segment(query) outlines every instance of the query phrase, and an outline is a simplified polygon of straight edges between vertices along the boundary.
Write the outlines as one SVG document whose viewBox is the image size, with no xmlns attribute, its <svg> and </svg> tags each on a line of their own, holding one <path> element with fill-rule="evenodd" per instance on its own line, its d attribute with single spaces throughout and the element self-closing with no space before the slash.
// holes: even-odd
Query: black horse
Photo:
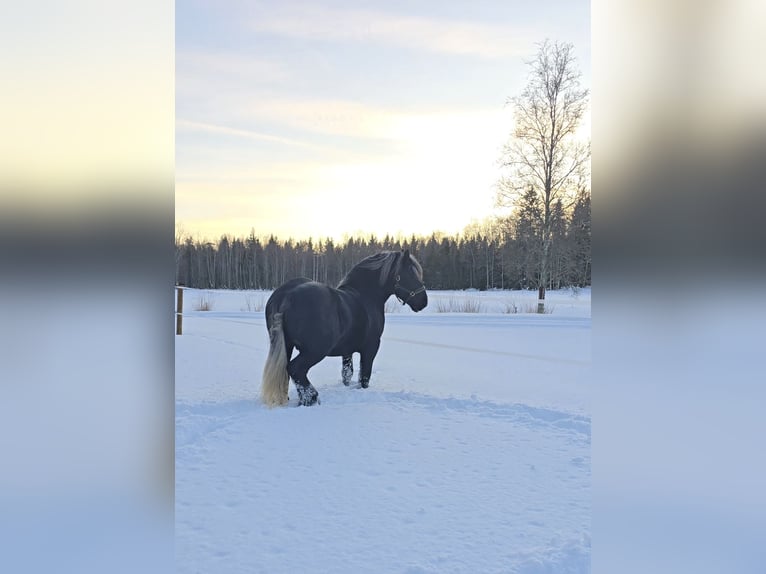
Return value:
<svg viewBox="0 0 766 574">
<path fill-rule="evenodd" d="M 304 278 L 293 279 L 276 289 L 267 302 L 265 312 L 270 341 L 270 347 L 264 368 L 261 392 L 262 401 L 270 407 L 287 403 L 289 378 L 295 383 L 301 405 L 309 406 L 319 402 L 318 393 L 307 377 L 308 370 L 327 356 L 342 356 L 342 382 L 348 386 L 353 372 L 352 353 L 360 352 L 360 371 L 359 382 L 362 388 L 368 388 L 374 359 L 378 351 L 385 321 L 384 304 L 393 293 L 404 304 L 408 304 L 416 313 L 427 306 L 427 294 L 423 284 L 422 266 L 407 250 L 399 252 L 381 252 L 366 258 L 350 270 L 336 288 Z M 292 358 L 293 349 L 300 351 L 296 357 Z"/>
</svg>

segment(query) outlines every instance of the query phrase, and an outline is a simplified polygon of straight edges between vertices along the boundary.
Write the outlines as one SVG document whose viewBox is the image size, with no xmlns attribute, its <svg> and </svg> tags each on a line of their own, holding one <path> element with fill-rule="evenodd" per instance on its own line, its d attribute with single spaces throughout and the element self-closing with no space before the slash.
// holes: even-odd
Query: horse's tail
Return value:
<svg viewBox="0 0 766 574">
<path fill-rule="evenodd" d="M 272 318 L 272 325 L 270 331 L 270 346 L 267 358 L 264 366 L 261 389 L 261 400 L 267 406 L 272 407 L 285 404 L 288 399 L 288 393 L 289 377 L 287 369 L 288 358 L 287 356 L 282 321 L 283 313 L 275 313 Z"/>
</svg>

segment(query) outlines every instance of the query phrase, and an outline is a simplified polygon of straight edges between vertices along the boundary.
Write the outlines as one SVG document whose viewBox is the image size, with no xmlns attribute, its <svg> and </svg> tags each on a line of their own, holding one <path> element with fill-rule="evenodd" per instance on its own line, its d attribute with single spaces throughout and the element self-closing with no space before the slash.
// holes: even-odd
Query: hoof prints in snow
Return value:
<svg viewBox="0 0 766 574">
<path fill-rule="evenodd" d="M 406 405 L 414 405 L 434 411 L 450 411 L 485 417 L 493 417 L 530 425 L 548 425 L 590 436 L 590 420 L 585 417 L 543 408 L 539 408 L 518 404 L 501 404 L 473 399 L 443 398 L 436 398 L 409 392 L 391 393 L 375 393 L 382 397 L 384 401 Z"/>
<path fill-rule="evenodd" d="M 502 419 L 527 426 L 549 426 L 576 433 L 590 440 L 591 427 L 589 418 L 559 411 L 518 404 L 501 404 L 473 399 L 438 398 L 411 392 L 389 392 L 365 390 L 361 393 L 351 393 L 345 388 L 338 391 L 322 390 L 323 404 L 316 407 L 338 409 L 347 405 L 356 409 L 360 407 L 388 405 L 396 409 L 415 407 L 435 412 L 444 412 Z M 222 403 L 206 403 L 187 405 L 177 405 L 176 424 L 176 448 L 192 444 L 205 436 L 248 416 L 254 416 L 261 411 L 268 410 L 256 400 L 242 400 Z M 293 397 L 287 407 L 274 409 L 274 412 L 297 406 L 297 400 Z"/>
<path fill-rule="evenodd" d="M 176 403 L 175 441 L 176 449 L 184 447 L 195 443 L 206 436 L 230 425 L 234 422 L 247 416 L 256 409 L 263 408 L 256 400 L 243 400 L 223 403 L 216 402 L 187 405 Z"/>
<path fill-rule="evenodd" d="M 456 398 L 442 399 L 408 392 L 356 391 L 344 389 L 324 389 L 322 407 L 269 410 L 252 400 L 179 405 L 176 503 L 178 572 L 363 572 L 378 564 L 387 572 L 587 572 L 590 550 L 586 539 L 590 517 L 589 420 L 552 410 Z"/>
</svg>

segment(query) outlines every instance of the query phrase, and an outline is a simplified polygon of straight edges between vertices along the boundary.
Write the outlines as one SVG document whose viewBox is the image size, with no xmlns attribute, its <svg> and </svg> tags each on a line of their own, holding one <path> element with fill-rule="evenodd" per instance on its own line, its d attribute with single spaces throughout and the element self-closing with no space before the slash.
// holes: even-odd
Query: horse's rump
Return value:
<svg viewBox="0 0 766 574">
<path fill-rule="evenodd" d="M 302 277 L 290 280 L 279 287 L 273 292 L 267 301 L 265 309 L 265 314 L 267 325 L 267 330 L 271 330 L 274 314 L 280 311 L 286 296 L 296 287 L 303 284 L 312 282 L 307 278 Z"/>
</svg>

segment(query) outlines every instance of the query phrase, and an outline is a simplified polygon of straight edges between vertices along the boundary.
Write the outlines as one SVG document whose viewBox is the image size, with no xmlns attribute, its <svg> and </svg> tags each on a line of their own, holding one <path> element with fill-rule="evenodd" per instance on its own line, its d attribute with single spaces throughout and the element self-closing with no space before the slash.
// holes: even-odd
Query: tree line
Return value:
<svg viewBox="0 0 766 574">
<path fill-rule="evenodd" d="M 431 289 L 538 289 L 541 281 L 540 254 L 548 241 L 546 289 L 556 289 L 571 286 L 586 286 L 591 284 L 590 193 L 581 189 L 571 206 L 566 206 L 561 200 L 554 204 L 549 218 L 550 236 L 546 233 L 544 214 L 532 191 L 523 198 L 512 215 L 488 219 L 468 226 L 462 233 L 455 235 L 436 233 L 426 236 L 394 237 L 349 237 L 338 243 L 329 238 L 320 239 L 282 240 L 274 236 L 257 237 L 254 231 L 246 238 L 223 236 L 215 242 L 176 235 L 176 283 L 190 287 L 212 289 L 274 289 L 289 279 L 300 276 L 335 285 L 361 259 L 378 251 L 409 249 L 423 265 L 426 285 Z"/>
</svg>

